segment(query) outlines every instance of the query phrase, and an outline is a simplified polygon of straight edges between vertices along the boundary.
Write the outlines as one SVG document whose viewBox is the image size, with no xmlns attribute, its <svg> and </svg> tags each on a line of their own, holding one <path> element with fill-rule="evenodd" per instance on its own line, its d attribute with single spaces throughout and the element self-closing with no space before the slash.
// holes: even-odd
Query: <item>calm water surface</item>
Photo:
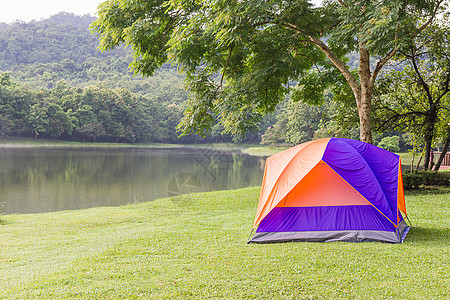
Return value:
<svg viewBox="0 0 450 300">
<path fill-rule="evenodd" d="M 196 192 L 230 189 L 261 185 L 265 159 L 234 152 L 223 152 L 212 149 L 145 149 L 141 148 L 115 149 L 92 148 L 87 149 L 27 148 L 0 149 L 0 214 L 23 213 L 35 213 L 86 208 L 100 206 L 111 206 L 150 201 L 158 198 Z"/>
</svg>

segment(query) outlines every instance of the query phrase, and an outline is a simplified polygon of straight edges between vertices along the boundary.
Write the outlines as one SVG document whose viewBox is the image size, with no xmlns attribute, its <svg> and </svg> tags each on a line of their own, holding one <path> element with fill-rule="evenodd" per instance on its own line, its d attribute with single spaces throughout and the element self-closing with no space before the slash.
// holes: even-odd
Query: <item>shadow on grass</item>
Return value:
<svg viewBox="0 0 450 300">
<path fill-rule="evenodd" d="M 435 228 L 415 227 L 413 226 L 409 231 L 407 237 L 405 241 L 408 242 L 433 242 L 445 244 L 449 243 L 449 239 L 450 229 L 447 228 L 443 229 L 439 228 Z"/>
</svg>

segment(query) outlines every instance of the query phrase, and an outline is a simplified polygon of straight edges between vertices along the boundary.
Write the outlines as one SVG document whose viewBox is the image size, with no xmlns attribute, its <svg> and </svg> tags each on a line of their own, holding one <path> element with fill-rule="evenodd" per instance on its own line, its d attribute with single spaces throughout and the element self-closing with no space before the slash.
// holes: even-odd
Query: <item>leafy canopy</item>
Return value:
<svg viewBox="0 0 450 300">
<path fill-rule="evenodd" d="M 248 1 L 234 0 L 155 0 L 108 0 L 99 7 L 99 19 L 91 26 L 101 39 L 101 48 L 107 50 L 124 43 L 132 46 L 135 52 L 134 71 L 150 76 L 167 60 L 177 64 L 187 75 L 186 84 L 191 94 L 191 99 L 179 128 L 185 133 L 196 132 L 205 133 L 215 122 L 217 116 L 227 132 L 242 133 L 255 125 L 262 115 L 273 110 L 294 87 L 298 95 L 311 97 L 312 102 L 318 102 L 323 90 L 343 75 L 355 94 L 358 78 L 345 64 L 344 55 L 363 45 L 373 55 L 384 56 L 401 45 L 408 45 L 408 39 L 418 26 L 408 16 L 433 12 L 437 2 L 428 0 L 416 1 L 326 1 L 322 7 L 315 7 L 307 0 L 252 0 Z M 313 67 L 318 72 L 320 79 L 310 73 Z M 336 65 L 339 72 L 332 71 Z"/>
</svg>

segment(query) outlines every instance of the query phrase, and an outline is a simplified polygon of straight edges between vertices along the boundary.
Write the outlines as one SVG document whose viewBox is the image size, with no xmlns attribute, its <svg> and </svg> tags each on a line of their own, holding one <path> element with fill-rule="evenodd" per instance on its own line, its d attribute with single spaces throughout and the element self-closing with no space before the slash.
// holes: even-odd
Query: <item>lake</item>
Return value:
<svg viewBox="0 0 450 300">
<path fill-rule="evenodd" d="M 152 148 L 118 148 L 114 149 L 94 148 L 69 149 L 64 148 L 0 148 L 0 214 L 25 213 L 38 213 L 65 210 L 81 209 L 100 206 L 113 206 L 150 201 L 159 198 L 176 195 L 261 185 L 263 175 L 265 159 L 244 154 L 239 151 L 220 151 L 214 148 L 174 148 L 170 149 Z"/>
</svg>

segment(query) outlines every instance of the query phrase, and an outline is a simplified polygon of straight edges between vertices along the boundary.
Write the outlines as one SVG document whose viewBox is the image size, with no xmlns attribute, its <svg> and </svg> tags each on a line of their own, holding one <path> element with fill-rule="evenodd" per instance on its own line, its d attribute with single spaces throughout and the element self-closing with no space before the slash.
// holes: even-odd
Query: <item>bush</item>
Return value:
<svg viewBox="0 0 450 300">
<path fill-rule="evenodd" d="M 389 151 L 394 152 L 400 151 L 399 143 L 400 137 L 398 136 L 393 136 L 389 137 L 386 137 L 384 138 L 379 142 L 377 146 L 384 149 Z"/>
<path fill-rule="evenodd" d="M 403 172 L 403 185 L 405 190 L 407 190 L 418 189 L 420 185 L 424 184 L 423 183 L 423 179 L 421 175 L 416 172 L 411 173 L 409 172 Z"/>
<path fill-rule="evenodd" d="M 450 173 L 437 172 L 423 171 L 416 171 L 412 173 L 406 171 L 402 173 L 403 177 L 404 189 L 407 190 L 418 189 L 421 185 L 430 186 L 450 186 Z"/>
<path fill-rule="evenodd" d="M 423 177 L 423 183 L 424 185 L 435 186 L 450 186 L 450 173 L 436 172 L 427 172 L 423 171 L 425 172 L 421 172 Z"/>
</svg>

